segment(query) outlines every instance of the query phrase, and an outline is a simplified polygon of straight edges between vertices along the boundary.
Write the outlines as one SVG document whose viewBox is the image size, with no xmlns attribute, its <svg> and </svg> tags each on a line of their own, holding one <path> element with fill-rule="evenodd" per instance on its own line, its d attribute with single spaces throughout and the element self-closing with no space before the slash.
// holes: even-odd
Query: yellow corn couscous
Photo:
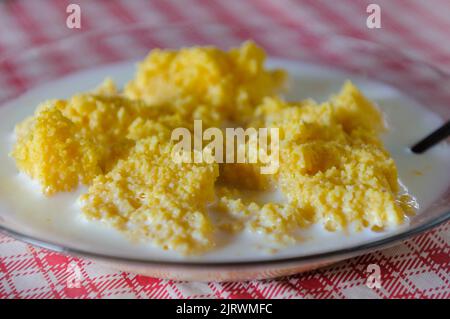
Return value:
<svg viewBox="0 0 450 319">
<path fill-rule="evenodd" d="M 321 105 L 311 100 L 288 102 L 278 95 L 283 86 L 287 73 L 283 70 L 268 70 L 264 68 L 265 52 L 250 41 L 241 46 L 226 52 L 213 47 L 188 48 L 177 51 L 154 50 L 139 64 L 136 75 L 120 92 L 110 79 L 94 91 L 78 94 L 66 100 L 50 100 L 40 105 L 34 115 L 16 126 L 17 140 L 12 152 L 18 168 L 41 184 L 43 193 L 48 196 L 64 191 L 73 191 L 81 184 L 88 185 L 88 191 L 81 196 L 82 211 L 89 219 L 101 221 L 140 241 L 150 241 L 162 248 L 192 255 L 214 248 L 217 232 L 235 233 L 247 229 L 282 243 L 295 243 L 297 230 L 318 222 L 332 232 L 350 227 L 378 230 L 401 223 L 409 211 L 408 196 L 400 192 L 395 163 L 381 143 L 379 133 L 385 129 L 381 113 L 352 83 L 346 83 L 341 92 Z M 193 130 L 193 119 L 201 119 L 205 127 L 222 127 L 229 123 L 246 127 L 278 128 L 280 132 L 279 170 L 274 175 L 261 175 L 258 163 L 217 164 L 197 163 L 177 163 L 170 158 L 175 147 L 170 135 L 173 129 L 183 127 Z M 261 203 L 246 196 L 248 192 L 258 193 L 279 192 L 283 200 Z"/>
</svg>

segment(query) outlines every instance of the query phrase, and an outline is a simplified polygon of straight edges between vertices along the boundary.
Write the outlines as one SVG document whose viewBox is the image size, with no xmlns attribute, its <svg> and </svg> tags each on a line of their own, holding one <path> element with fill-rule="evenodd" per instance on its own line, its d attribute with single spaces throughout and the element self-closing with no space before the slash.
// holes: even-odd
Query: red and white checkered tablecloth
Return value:
<svg viewBox="0 0 450 319">
<path fill-rule="evenodd" d="M 251 0 L 247 1 L 235 0 L 213 1 L 185 0 L 134 1 L 88 0 L 10 0 L 0 2 L 0 56 L 27 47 L 44 44 L 64 37 L 101 28 L 119 27 L 142 21 L 162 25 L 191 21 L 239 26 L 251 32 L 260 26 L 301 30 L 312 35 L 319 33 L 338 33 L 387 44 L 407 50 L 410 54 L 450 71 L 450 2 L 443 0 L 422 1 L 418 0 L 355 0 L 328 1 L 320 0 Z M 28 245 L 0 234 L 0 298 L 450 298 L 450 222 L 441 226 L 393 248 L 354 258 L 322 269 L 280 279 L 234 283 L 215 283 L 179 282 L 151 278 L 109 269 L 89 261 L 65 256 Z M 79 4 L 82 9 L 82 30 L 70 30 L 65 25 L 67 15 L 65 9 L 69 3 Z M 369 3 L 378 3 L 382 10 L 382 29 L 368 29 L 366 25 L 366 8 Z M 366 284 L 368 274 L 366 270 L 369 264 L 378 264 L 381 269 L 381 289 L 370 289 Z M 68 277 L 73 266 L 80 270 L 81 287 L 68 286 Z"/>
</svg>

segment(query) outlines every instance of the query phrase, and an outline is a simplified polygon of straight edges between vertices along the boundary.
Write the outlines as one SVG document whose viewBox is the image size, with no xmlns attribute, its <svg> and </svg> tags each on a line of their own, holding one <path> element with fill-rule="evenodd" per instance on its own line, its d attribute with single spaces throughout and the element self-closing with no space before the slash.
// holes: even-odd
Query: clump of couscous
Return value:
<svg viewBox="0 0 450 319">
<path fill-rule="evenodd" d="M 267 70 L 264 66 L 266 55 L 263 49 L 257 46 L 252 42 L 246 42 L 240 47 L 225 51 L 212 47 L 189 48 L 178 50 L 153 50 L 139 65 L 135 78 L 128 83 L 123 91 L 125 95 L 133 99 L 141 99 L 151 104 L 168 104 L 185 116 L 203 120 L 205 126 L 219 126 L 226 120 L 242 123 L 252 115 L 254 107 L 265 97 L 275 95 L 282 86 L 286 77 L 286 72 L 282 70 Z"/>
<path fill-rule="evenodd" d="M 42 104 L 35 116 L 26 120 L 16 127 L 17 142 L 12 152 L 12 156 L 16 159 L 17 168 L 41 183 L 43 194 L 50 195 L 60 191 L 72 191 L 80 184 L 89 184 L 95 176 L 101 173 L 100 165 L 100 157 L 93 140 L 78 129 L 75 124 L 62 115 L 60 111 L 54 107 L 55 103 Z"/>
<path fill-rule="evenodd" d="M 362 94 L 353 84 L 347 82 L 339 94 L 322 104 L 309 100 L 291 104 L 278 98 L 266 98 L 256 110 L 253 125 L 280 128 L 280 167 L 278 173 L 270 177 L 286 198 L 286 203 L 274 205 L 270 203 L 258 208 L 254 202 L 245 204 L 228 194 L 221 198 L 220 206 L 229 214 L 235 215 L 242 211 L 257 210 L 252 216 L 249 226 L 256 231 L 289 238 L 289 233 L 293 234 L 298 227 L 313 223 L 321 223 L 327 230 L 334 231 L 350 227 L 360 230 L 367 227 L 375 230 L 379 230 L 402 223 L 405 217 L 405 208 L 410 197 L 400 193 L 395 163 L 383 147 L 378 135 L 385 128 L 381 113 Z M 243 170 L 244 190 L 249 183 L 247 179 L 249 168 Z M 255 176 L 254 185 L 259 185 L 260 177 Z"/>
<path fill-rule="evenodd" d="M 297 242 L 298 230 L 320 223 L 328 231 L 340 231 L 348 228 L 380 230 L 402 223 L 410 208 L 411 198 L 400 190 L 395 163 L 383 146 L 379 136 L 385 128 L 382 113 L 352 83 L 347 82 L 339 93 L 322 104 L 311 100 L 288 102 L 278 95 L 283 88 L 287 73 L 283 70 L 269 70 L 264 67 L 266 52 L 252 42 L 246 42 L 240 47 L 225 51 L 212 47 L 199 47 L 177 50 L 153 50 L 138 66 L 135 77 L 127 84 L 122 92 L 109 79 L 92 92 L 78 94 L 66 100 L 50 100 L 40 105 L 34 115 L 16 126 L 16 142 L 11 154 L 15 158 L 18 169 L 39 182 L 45 195 L 50 196 L 58 192 L 73 191 L 81 184 L 89 186 L 87 192 L 80 197 L 81 210 L 88 219 L 100 221 L 117 229 L 136 241 L 150 241 L 156 246 L 183 254 L 198 254 L 213 249 L 219 232 L 234 234 L 247 230 L 277 243 L 290 244 Z M 175 128 L 193 129 L 193 120 L 202 120 L 205 127 L 223 128 L 230 123 L 248 128 L 279 128 L 279 169 L 273 174 L 261 174 L 260 163 L 186 163 L 173 161 L 174 144 L 170 137 Z M 251 194 L 280 194 L 275 200 L 258 201 Z"/>
<path fill-rule="evenodd" d="M 205 250 L 213 246 L 212 238 L 213 228 L 209 217 L 206 213 L 206 205 L 214 200 L 214 186 L 218 171 L 217 164 L 197 164 L 175 163 L 171 158 L 173 145 L 156 137 L 150 137 L 138 141 L 127 159 L 119 161 L 115 167 L 107 174 L 98 176 L 93 182 L 87 193 L 81 197 L 84 213 L 91 218 L 101 220 L 114 226 L 119 229 L 128 231 L 135 239 L 149 238 L 158 245 L 167 249 L 176 250 L 186 253 Z"/>
</svg>

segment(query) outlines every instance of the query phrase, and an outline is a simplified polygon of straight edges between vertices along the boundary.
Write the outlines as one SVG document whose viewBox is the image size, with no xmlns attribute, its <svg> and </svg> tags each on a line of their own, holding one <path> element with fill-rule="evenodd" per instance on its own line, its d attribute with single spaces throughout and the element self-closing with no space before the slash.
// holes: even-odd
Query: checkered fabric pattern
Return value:
<svg viewBox="0 0 450 319">
<path fill-rule="evenodd" d="M 47 43 L 78 33 L 123 26 L 142 21 L 157 25 L 163 25 L 193 21 L 237 26 L 247 30 L 245 36 L 258 38 L 257 29 L 261 26 L 301 31 L 313 40 L 318 34 L 337 33 L 381 43 L 404 49 L 411 55 L 450 71 L 450 42 L 447 34 L 450 29 L 450 3 L 445 0 L 422 1 L 418 0 L 373 1 L 359 0 L 324 1 L 320 0 L 248 0 L 205 1 L 189 0 L 134 1 L 89 0 L 68 1 L 54 0 L 0 0 L 0 56 Z M 351 259 L 319 270 L 279 279 L 233 283 L 214 283 L 179 282 L 151 278 L 109 269 L 89 261 L 66 256 L 34 247 L 0 234 L 0 298 L 450 298 L 450 222 L 415 238 L 388 249 Z M 82 9 L 82 30 L 70 30 L 65 27 L 66 8 L 69 3 L 78 3 Z M 378 3 L 382 9 L 382 29 L 369 30 L 365 24 L 368 3 Z M 367 285 L 367 266 L 376 263 L 381 269 L 381 288 L 371 290 Z M 113 61 L 122 57 L 111 48 L 93 43 L 94 50 L 107 55 Z M 11 85 L 21 89 L 29 85 L 23 77 L 11 77 Z M 76 271 L 80 281 L 74 286 L 72 276 Z M 198 34 L 205 39 L 205 30 L 189 30 Z M 54 65 L 68 63 L 54 56 Z M 64 73 L 72 71 L 72 66 L 64 64 Z"/>
</svg>

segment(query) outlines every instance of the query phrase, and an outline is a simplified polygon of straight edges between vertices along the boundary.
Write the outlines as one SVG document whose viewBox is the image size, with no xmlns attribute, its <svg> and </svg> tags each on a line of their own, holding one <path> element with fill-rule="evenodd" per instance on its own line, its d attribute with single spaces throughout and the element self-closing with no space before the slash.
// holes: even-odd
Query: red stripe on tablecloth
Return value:
<svg viewBox="0 0 450 319">
<path fill-rule="evenodd" d="M 92 41 L 88 46 L 81 49 L 86 49 L 96 55 L 100 55 L 105 62 L 116 62 L 122 58 L 122 54 L 106 43 L 100 40 L 101 41 Z M 92 21 L 88 17 L 86 13 L 90 8 L 86 4 L 82 4 L 82 17 L 81 21 L 82 25 L 82 30 L 86 30 L 94 29 L 92 25 Z M 55 1 L 55 5 L 56 4 L 60 10 L 65 10 L 67 6 L 68 2 L 67 1 Z M 102 6 L 104 2 L 100 1 L 98 5 Z"/>
<path fill-rule="evenodd" d="M 151 6 L 157 8 L 160 12 L 162 14 L 168 18 L 168 20 L 174 23 L 181 23 L 185 21 L 183 14 L 179 11 L 178 11 L 176 7 L 171 5 L 168 1 L 156 1 L 151 3 Z M 195 28 L 189 27 L 182 31 L 184 35 L 188 38 L 190 42 L 194 43 L 198 42 L 199 43 L 205 43 L 204 38 Z"/>
<path fill-rule="evenodd" d="M 287 24 L 282 21 L 288 21 L 287 25 L 298 26 L 294 29 L 301 34 L 303 38 L 307 39 L 309 45 L 317 45 L 320 41 L 320 35 L 314 33 L 308 25 L 298 22 L 291 18 L 288 11 L 282 10 L 281 8 L 271 1 L 265 0 L 259 0 L 258 3 L 259 5 L 255 6 L 258 11 L 265 15 L 272 15 L 274 20 L 280 24 Z"/>
<path fill-rule="evenodd" d="M 103 4 L 103 6 L 110 12 L 112 16 L 116 17 L 116 21 L 120 21 L 123 25 L 127 25 L 136 22 L 136 21 L 133 15 L 128 10 L 127 6 L 125 6 L 119 1 L 105 1 L 101 3 Z"/>
<path fill-rule="evenodd" d="M 247 21 L 243 15 L 237 10 L 231 6 L 229 8 L 224 2 L 216 1 L 208 1 L 208 6 L 211 10 L 211 11 L 220 22 L 235 27 L 232 32 L 239 38 L 243 41 L 246 40 L 251 39 L 255 41 L 266 49 L 270 52 L 276 54 L 285 52 L 286 48 L 283 48 L 278 45 L 274 45 L 272 42 L 265 38 L 264 34 L 260 34 L 261 29 Z M 257 14 L 257 11 L 254 13 Z"/>
<path fill-rule="evenodd" d="M 322 17 L 321 20 L 325 21 L 332 24 L 337 32 L 341 31 L 345 35 L 365 39 L 367 38 L 367 33 L 360 30 L 366 26 L 364 25 L 359 28 L 348 22 L 349 17 L 344 17 L 331 8 L 332 6 L 324 4 L 323 2 L 315 0 L 304 0 L 305 4 L 312 8 L 318 16 Z M 359 8 L 362 6 L 357 2 L 353 1 L 350 3 L 346 3 L 347 6 L 354 6 L 355 8 Z M 336 3 L 333 5 L 335 6 L 342 5 Z M 365 10 L 360 13 L 365 14 Z M 322 21 L 318 21 L 319 24 Z"/>
<path fill-rule="evenodd" d="M 14 18 L 18 26 L 22 29 L 22 33 L 28 37 L 30 43 L 34 45 L 39 45 L 47 42 L 49 40 L 42 31 L 42 24 L 35 22 L 33 16 L 29 14 L 28 10 L 24 6 L 24 1 L 8 1 L 3 4 L 12 14 L 11 16 Z"/>
</svg>

